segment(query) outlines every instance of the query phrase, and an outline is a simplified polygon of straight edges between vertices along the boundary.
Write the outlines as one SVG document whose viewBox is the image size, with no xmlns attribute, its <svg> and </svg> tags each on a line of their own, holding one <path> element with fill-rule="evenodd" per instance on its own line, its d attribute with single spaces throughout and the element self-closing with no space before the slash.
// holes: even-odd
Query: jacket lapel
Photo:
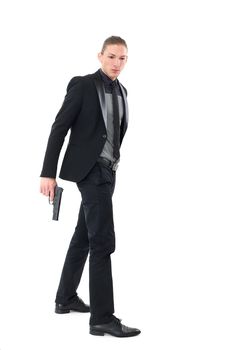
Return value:
<svg viewBox="0 0 233 350">
<path fill-rule="evenodd" d="M 107 106 L 105 96 L 104 85 L 97 75 L 96 73 L 94 81 L 96 88 L 99 99 L 100 104 L 104 121 L 106 127 L 107 123 Z"/>
<path fill-rule="evenodd" d="M 101 79 L 99 71 L 97 71 L 97 72 L 93 74 L 94 78 L 94 81 L 99 99 L 101 109 L 105 125 L 106 126 L 107 124 L 107 107 L 105 95 L 104 85 Z M 127 129 L 128 123 L 128 108 L 127 97 L 124 89 L 120 82 L 120 88 L 123 99 L 124 111 L 123 122 L 122 131 L 123 135 L 121 135 L 121 141 Z"/>
<path fill-rule="evenodd" d="M 128 125 L 129 114 L 128 111 L 128 106 L 127 97 L 124 89 L 121 84 L 120 82 L 119 86 L 120 84 L 121 93 L 123 98 L 124 110 L 123 125 L 123 129 L 122 130 L 123 132 L 122 139 L 127 129 Z"/>
</svg>

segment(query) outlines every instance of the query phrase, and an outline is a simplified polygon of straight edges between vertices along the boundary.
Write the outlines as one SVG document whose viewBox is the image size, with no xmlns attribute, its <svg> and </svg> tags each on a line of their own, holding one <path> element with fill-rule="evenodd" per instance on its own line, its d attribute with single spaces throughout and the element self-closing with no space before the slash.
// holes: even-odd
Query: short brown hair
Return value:
<svg viewBox="0 0 233 350">
<path fill-rule="evenodd" d="M 101 53 L 103 53 L 108 45 L 122 45 L 126 47 L 127 50 L 128 48 L 125 40 L 118 36 L 112 36 L 108 37 L 104 42 L 101 50 Z"/>
</svg>

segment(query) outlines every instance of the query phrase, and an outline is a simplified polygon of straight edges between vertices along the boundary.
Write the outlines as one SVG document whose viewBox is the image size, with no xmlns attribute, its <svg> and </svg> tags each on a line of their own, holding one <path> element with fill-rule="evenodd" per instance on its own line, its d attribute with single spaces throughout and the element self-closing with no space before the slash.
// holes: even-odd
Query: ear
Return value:
<svg viewBox="0 0 233 350">
<path fill-rule="evenodd" d="M 102 53 L 100 53 L 102 52 L 98 53 L 98 58 L 101 63 L 102 63 Z"/>
</svg>

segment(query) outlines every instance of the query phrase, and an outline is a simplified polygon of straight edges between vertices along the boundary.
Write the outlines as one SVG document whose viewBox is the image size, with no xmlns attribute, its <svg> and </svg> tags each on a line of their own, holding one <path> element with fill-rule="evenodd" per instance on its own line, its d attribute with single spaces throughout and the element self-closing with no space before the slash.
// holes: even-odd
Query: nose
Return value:
<svg viewBox="0 0 233 350">
<path fill-rule="evenodd" d="M 120 59 L 116 58 L 115 57 L 114 64 L 115 67 L 120 67 L 121 62 Z"/>
</svg>

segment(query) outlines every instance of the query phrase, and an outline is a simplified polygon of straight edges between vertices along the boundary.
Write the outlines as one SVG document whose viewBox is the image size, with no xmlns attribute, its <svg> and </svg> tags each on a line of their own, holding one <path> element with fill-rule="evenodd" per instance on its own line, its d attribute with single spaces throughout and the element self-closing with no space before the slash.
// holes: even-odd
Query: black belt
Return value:
<svg viewBox="0 0 233 350">
<path fill-rule="evenodd" d="M 108 167 L 114 171 L 116 171 L 118 167 L 119 163 L 119 159 L 118 161 L 115 161 L 115 162 L 103 157 L 99 157 L 97 161 L 99 163 L 104 165 Z"/>
</svg>

